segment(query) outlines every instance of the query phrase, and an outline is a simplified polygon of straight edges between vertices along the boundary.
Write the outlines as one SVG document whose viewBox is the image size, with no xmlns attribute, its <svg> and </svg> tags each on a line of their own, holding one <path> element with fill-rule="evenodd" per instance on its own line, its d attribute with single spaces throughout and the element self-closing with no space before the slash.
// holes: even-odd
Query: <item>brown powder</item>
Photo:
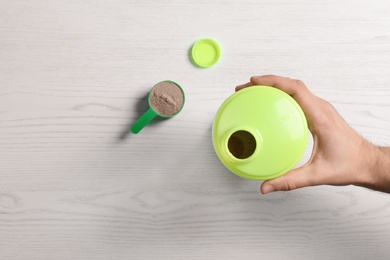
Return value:
<svg viewBox="0 0 390 260">
<path fill-rule="evenodd" d="M 184 102 L 184 98 L 183 94 L 181 90 L 177 85 L 172 82 L 166 81 L 157 84 L 152 90 L 150 97 L 150 102 L 152 107 L 158 114 L 166 116 L 171 116 L 178 112 L 182 107 Z"/>
</svg>

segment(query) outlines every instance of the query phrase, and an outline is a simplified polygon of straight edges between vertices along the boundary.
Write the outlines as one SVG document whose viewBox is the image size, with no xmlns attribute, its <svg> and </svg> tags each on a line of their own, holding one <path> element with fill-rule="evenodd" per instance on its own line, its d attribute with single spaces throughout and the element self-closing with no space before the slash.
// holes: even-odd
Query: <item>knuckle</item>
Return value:
<svg viewBox="0 0 390 260">
<path fill-rule="evenodd" d="M 296 79 L 295 78 L 294 82 L 296 86 L 296 87 L 301 89 L 302 88 L 306 88 L 306 85 L 305 84 L 302 80 Z"/>
<path fill-rule="evenodd" d="M 336 109 L 332 104 L 325 100 L 321 99 L 319 101 L 319 105 L 315 118 L 316 118 L 317 130 L 326 129 L 330 126 L 334 126 L 337 122 L 338 118 Z"/>
<path fill-rule="evenodd" d="M 284 190 L 289 191 L 296 189 L 297 187 L 296 183 L 292 180 L 290 179 L 286 179 L 288 180 L 285 180 Z"/>
<path fill-rule="evenodd" d="M 323 112 L 325 116 L 329 119 L 334 117 L 334 114 L 336 110 L 334 106 L 329 102 L 325 100 L 322 100 Z"/>
</svg>

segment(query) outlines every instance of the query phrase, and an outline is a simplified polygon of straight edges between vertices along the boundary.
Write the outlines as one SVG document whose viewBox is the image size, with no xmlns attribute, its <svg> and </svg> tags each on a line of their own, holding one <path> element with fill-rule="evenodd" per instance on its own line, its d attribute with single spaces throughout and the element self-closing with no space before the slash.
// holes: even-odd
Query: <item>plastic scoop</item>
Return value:
<svg viewBox="0 0 390 260">
<path fill-rule="evenodd" d="M 149 93 L 148 98 L 149 109 L 137 120 L 131 128 L 131 132 L 135 134 L 139 133 L 143 128 L 157 116 L 165 118 L 170 118 L 174 116 L 179 113 L 182 109 L 184 105 L 185 101 L 185 97 L 184 92 L 180 86 L 176 83 L 172 81 L 166 80 L 158 83 L 153 87 Z"/>
</svg>

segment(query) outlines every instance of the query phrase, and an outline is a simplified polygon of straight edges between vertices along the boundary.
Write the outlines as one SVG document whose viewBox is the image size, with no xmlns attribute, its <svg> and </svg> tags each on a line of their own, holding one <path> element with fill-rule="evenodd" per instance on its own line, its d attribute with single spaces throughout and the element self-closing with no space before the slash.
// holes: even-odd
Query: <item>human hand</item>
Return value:
<svg viewBox="0 0 390 260">
<path fill-rule="evenodd" d="M 255 85 L 263 85 L 272 86 L 281 90 L 289 94 L 299 103 L 305 114 L 308 122 L 308 126 L 313 136 L 314 141 L 314 145 L 311 157 L 307 163 L 299 168 L 292 170 L 280 177 L 263 182 L 260 189 L 263 194 L 275 191 L 281 191 L 292 190 L 303 187 L 321 185 L 357 185 L 383 191 L 390 192 L 390 179 L 387 172 L 377 166 L 384 161 L 390 161 L 384 154 L 382 149 L 372 144 L 363 138 L 350 127 L 330 103 L 314 95 L 305 85 L 302 81 L 271 75 L 252 77 L 248 83 L 236 87 L 236 91 Z"/>
</svg>

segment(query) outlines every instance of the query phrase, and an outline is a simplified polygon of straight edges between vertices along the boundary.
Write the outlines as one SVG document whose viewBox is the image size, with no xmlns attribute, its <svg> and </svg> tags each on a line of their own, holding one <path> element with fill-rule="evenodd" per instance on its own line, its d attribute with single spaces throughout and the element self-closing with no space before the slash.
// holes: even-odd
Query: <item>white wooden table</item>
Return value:
<svg viewBox="0 0 390 260">
<path fill-rule="evenodd" d="M 236 85 L 246 82 L 250 76 L 270 73 L 302 79 L 314 93 L 330 101 L 353 127 L 366 138 L 379 145 L 390 145 L 390 5 L 388 0 L 357 1 L 263 0 L 224 1 L 220 0 L 192 1 L 113 0 L 27 1 L 0 0 L 0 259 L 270 259 L 390 259 L 390 195 L 355 187 L 317 187 L 265 195 L 258 194 L 260 182 L 241 179 L 224 168 L 214 153 L 211 141 L 211 126 L 217 109 L 226 98 L 232 94 Z M 146 94 L 155 83 L 166 79 L 176 80 L 185 89 L 187 101 L 183 110 L 177 117 L 167 120 L 156 120 L 138 135 L 127 134 L 129 127 L 146 109 Z M 219 64 L 209 69 L 197 69 L 188 61 L 188 50 L 194 42 L 202 37 L 211 37 L 220 43 L 223 53 Z M 301 163 L 309 158 L 309 148 Z"/>
</svg>

